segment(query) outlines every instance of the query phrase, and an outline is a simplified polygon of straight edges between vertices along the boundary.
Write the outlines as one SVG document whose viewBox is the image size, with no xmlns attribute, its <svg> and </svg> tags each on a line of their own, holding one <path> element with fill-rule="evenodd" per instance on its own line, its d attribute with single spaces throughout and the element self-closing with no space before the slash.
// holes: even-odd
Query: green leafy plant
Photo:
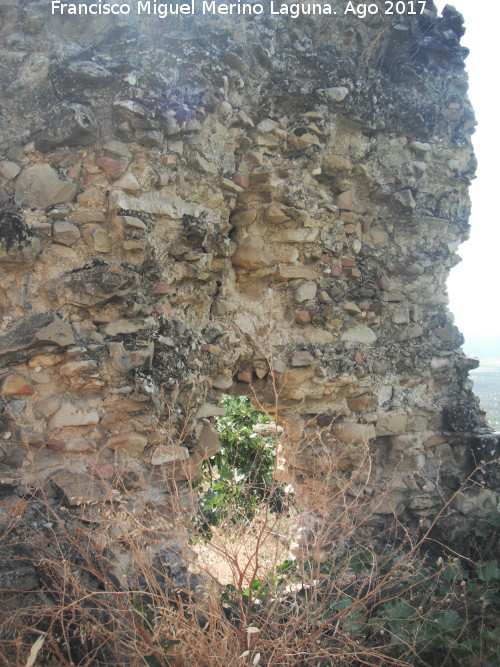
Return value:
<svg viewBox="0 0 500 667">
<path fill-rule="evenodd" d="M 199 527 L 217 526 L 229 516 L 235 521 L 252 519 L 259 507 L 270 500 L 272 509 L 280 511 L 284 496 L 280 486 L 273 479 L 275 466 L 276 446 L 275 426 L 266 414 L 253 409 L 248 398 L 225 396 L 220 403 L 226 410 L 226 416 L 216 419 L 216 427 L 221 443 L 221 451 L 211 458 L 204 468 L 201 482 Z M 254 426 L 269 424 L 269 428 L 260 434 Z"/>
</svg>

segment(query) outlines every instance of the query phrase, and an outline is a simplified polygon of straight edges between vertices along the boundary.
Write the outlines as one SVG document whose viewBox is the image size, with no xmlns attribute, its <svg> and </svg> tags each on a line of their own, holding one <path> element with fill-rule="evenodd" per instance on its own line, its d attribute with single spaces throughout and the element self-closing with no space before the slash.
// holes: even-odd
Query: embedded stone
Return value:
<svg viewBox="0 0 500 667">
<path fill-rule="evenodd" d="M 77 192 L 77 188 L 75 184 L 67 181 L 60 180 L 55 170 L 47 164 L 42 165 L 38 165 L 25 169 L 17 179 L 14 198 L 16 204 L 33 208 L 44 209 L 51 205 L 59 203 L 69 202 L 73 200 Z"/>
<path fill-rule="evenodd" d="M 75 91 L 90 88 L 100 88 L 107 87 L 111 81 L 113 77 L 112 73 L 104 67 L 92 61 L 76 60 L 71 62 L 60 65 L 53 69 L 51 73 L 52 82 L 56 90 L 60 93 L 64 90 Z"/>
<path fill-rule="evenodd" d="M 206 173 L 211 174 L 217 174 L 218 169 L 216 164 L 207 160 L 200 155 L 197 155 L 195 159 L 196 165 L 200 170 Z"/>
<path fill-rule="evenodd" d="M 126 251 L 144 251 L 147 246 L 145 241 L 139 239 L 135 240 L 128 240 L 123 243 L 123 249 Z"/>
<path fill-rule="evenodd" d="M 16 596 L 19 595 L 19 591 L 32 591 L 40 588 L 40 581 L 36 569 L 30 566 L 17 566 L 10 564 L 7 571 L 0 573 L 0 589 L 3 591 L 13 591 Z M 16 485 L 14 480 L 2 476 L 0 479 L 0 491 L 9 489 L 12 490 Z M 5 513 L 5 508 L 2 508 L 2 513 Z M 2 5 L 5 7 L 9 7 L 9 5 Z M 11 3 L 10 7 L 14 7 Z"/>
<path fill-rule="evenodd" d="M 129 164 L 128 160 L 124 159 L 118 159 L 102 157 L 101 158 L 97 158 L 96 163 L 99 168 L 112 178 L 117 178 L 125 172 Z"/>
<path fill-rule="evenodd" d="M 452 343 L 454 339 L 455 333 L 455 328 L 452 324 L 448 323 L 443 327 L 437 328 L 433 331 L 441 340 L 447 343 Z"/>
<path fill-rule="evenodd" d="M 147 437 L 140 433 L 134 432 L 125 432 L 112 436 L 109 440 L 106 447 L 118 452 L 125 452 L 134 457 L 138 457 L 148 445 L 148 441 Z"/>
<path fill-rule="evenodd" d="M 317 92 L 325 96 L 329 100 L 336 102 L 340 102 L 344 100 L 349 93 L 349 89 L 345 87 L 341 86 L 339 87 L 333 87 L 321 89 L 318 89 Z"/>
<path fill-rule="evenodd" d="M 319 140 L 317 136 L 309 133 L 306 133 L 299 136 L 295 135 L 289 135 L 288 140 L 289 144 L 296 150 L 304 150 L 314 145 L 319 147 Z"/>
<path fill-rule="evenodd" d="M 348 399 L 347 401 L 349 409 L 356 413 L 369 412 L 376 410 L 378 406 L 378 401 L 376 397 L 369 395 L 353 398 Z"/>
<path fill-rule="evenodd" d="M 111 365 L 117 370 L 121 372 L 126 373 L 136 368 L 144 366 L 150 366 L 152 362 L 154 351 L 154 343 L 147 343 L 142 349 L 138 349 L 131 351 L 126 350 L 122 342 L 113 342 L 108 344 Z"/>
<path fill-rule="evenodd" d="M 316 345 L 322 345 L 333 342 L 338 336 L 327 330 L 317 327 L 308 327 L 304 329 L 304 337 L 310 342 Z"/>
<path fill-rule="evenodd" d="M 255 221 L 258 212 L 254 209 L 248 209 L 246 210 L 239 210 L 232 213 L 230 220 L 231 224 L 235 226 L 247 226 L 251 224 Z"/>
<path fill-rule="evenodd" d="M 0 355 L 7 355 L 26 350 L 37 345 L 41 345 L 46 343 L 64 346 L 74 344 L 75 340 L 72 329 L 70 324 L 59 319 L 52 312 L 36 313 L 25 318 L 18 324 L 0 335 Z"/>
<path fill-rule="evenodd" d="M 224 299 L 217 299 L 214 303 L 212 310 L 213 314 L 220 315 L 230 314 L 230 313 L 234 312 L 239 308 L 235 302 Z"/>
<path fill-rule="evenodd" d="M 55 438 L 51 438 L 46 441 L 46 444 L 49 449 L 63 453 L 83 453 L 95 451 L 95 447 L 89 438 L 76 438 L 69 441 Z"/>
<path fill-rule="evenodd" d="M 240 382 L 248 383 L 248 384 L 252 383 L 253 377 L 252 378 L 252 373 L 248 371 L 242 371 L 237 374 L 237 380 Z"/>
<path fill-rule="evenodd" d="M 287 220 L 288 219 L 285 213 L 279 207 L 275 206 L 270 206 L 266 211 L 266 220 L 269 222 L 278 224 Z"/>
<path fill-rule="evenodd" d="M 360 325 L 358 326 L 350 327 L 343 332 L 341 336 L 341 340 L 348 342 L 355 342 L 363 344 L 371 344 L 377 341 L 377 337 L 373 330 L 367 326 Z"/>
<path fill-rule="evenodd" d="M 231 387 L 233 383 L 232 378 L 222 375 L 220 375 L 215 377 L 212 381 L 212 387 L 217 389 L 226 390 Z"/>
<path fill-rule="evenodd" d="M 41 253 L 42 247 L 41 240 L 33 227 L 29 227 L 17 207 L 8 204 L 0 208 L 0 265 L 31 266 Z M 38 231 L 42 231 L 39 227 Z"/>
<path fill-rule="evenodd" d="M 127 144 L 123 142 L 116 140 L 109 140 L 104 144 L 103 148 L 106 152 L 122 157 L 131 157 L 132 154 Z"/>
<path fill-rule="evenodd" d="M 71 426 L 80 426 L 95 425 L 99 423 L 100 419 L 98 412 L 94 409 L 82 404 L 65 401 L 58 409 L 49 420 L 49 428 L 53 429 Z"/>
<path fill-rule="evenodd" d="M 260 122 L 257 126 L 257 131 L 262 134 L 265 134 L 273 131 L 279 128 L 279 123 L 271 119 L 267 118 Z"/>
<path fill-rule="evenodd" d="M 107 335 L 112 336 L 120 334 L 131 334 L 150 329 L 155 326 L 155 322 L 152 318 L 138 319 L 124 318 L 122 319 L 118 319 L 101 326 L 100 330 Z"/>
<path fill-rule="evenodd" d="M 424 329 L 420 325 L 415 323 L 416 324 L 411 324 L 406 326 L 399 332 L 398 337 L 399 341 L 411 340 L 419 337 L 423 335 Z"/>
<path fill-rule="evenodd" d="M 51 481 L 58 494 L 63 498 L 64 502 L 70 506 L 78 506 L 84 504 L 90 504 L 102 501 L 106 499 L 108 495 L 108 491 L 106 486 L 98 480 L 92 479 L 88 476 L 83 474 L 66 471 L 58 473 Z"/>
<path fill-rule="evenodd" d="M 248 154 L 248 158 L 252 164 L 252 165 L 256 166 L 260 166 L 262 165 L 264 161 L 264 157 L 262 153 L 258 151 L 250 151 Z"/>
<path fill-rule="evenodd" d="M 105 229 L 100 228 L 96 228 L 92 233 L 93 244 L 95 252 L 103 253 L 107 253 L 111 252 L 111 242 L 108 234 Z"/>
<path fill-rule="evenodd" d="M 58 221 L 53 224 L 52 237 L 54 242 L 59 243 L 63 245 L 70 246 L 81 239 L 81 234 L 79 228 L 68 222 Z"/>
<path fill-rule="evenodd" d="M 120 177 L 114 184 L 115 187 L 118 187 L 128 191 L 134 192 L 138 192 L 142 189 L 135 175 L 129 172 Z"/>
<path fill-rule="evenodd" d="M 9 417 L 19 417 L 24 411 L 26 407 L 26 401 L 18 399 L 16 399 L 7 403 L 5 408 L 3 414 Z"/>
<path fill-rule="evenodd" d="M 250 184 L 248 176 L 238 173 L 233 176 L 233 182 L 237 185 L 243 188 L 248 188 Z"/>
<path fill-rule="evenodd" d="M 295 317 L 295 321 L 300 324 L 306 324 L 311 322 L 311 316 L 308 311 L 304 310 L 301 310 L 296 312 Z"/>
<path fill-rule="evenodd" d="M 443 444 L 448 442 L 448 438 L 442 435 L 438 434 L 432 434 L 434 435 L 428 437 L 423 443 L 425 447 L 432 447 Z"/>
<path fill-rule="evenodd" d="M 44 152 L 48 151 L 60 146 L 87 146 L 91 145 L 97 141 L 99 137 L 99 127 L 92 113 L 88 107 L 80 104 L 72 103 L 74 104 L 64 104 L 60 106 L 53 121 L 43 130 L 35 132 L 33 136 L 34 143 L 37 150 Z"/>
<path fill-rule="evenodd" d="M 319 235 L 320 231 L 319 229 L 296 228 L 298 229 L 289 229 L 281 230 L 278 235 L 279 242 L 287 243 L 303 243 L 316 241 Z"/>
<path fill-rule="evenodd" d="M 15 179 L 17 175 L 21 172 L 21 167 L 14 162 L 6 160 L 2 160 L 0 163 L 0 175 L 5 179 L 9 181 Z"/>
<path fill-rule="evenodd" d="M 86 190 L 77 196 L 77 201 L 79 205 L 86 206 L 104 206 L 106 203 L 106 196 L 100 189 L 93 187 Z"/>
<path fill-rule="evenodd" d="M 412 210 L 416 208 L 416 203 L 411 189 L 403 189 L 395 194 L 394 197 L 396 199 L 407 209 Z"/>
<path fill-rule="evenodd" d="M 94 208 L 90 208 L 88 209 L 78 209 L 74 211 L 71 215 L 71 221 L 77 223 L 81 224 L 98 223 L 104 223 L 106 218 L 104 213 L 102 210 Z"/>
<path fill-rule="evenodd" d="M 356 314 L 360 314 L 361 310 L 357 304 L 353 302 L 345 302 L 343 306 L 346 311 L 350 313 Z"/>
<path fill-rule="evenodd" d="M 147 230 L 146 224 L 140 219 L 136 217 L 130 216 L 123 216 L 119 218 L 125 226 L 131 227 L 136 229 Z"/>
<path fill-rule="evenodd" d="M 389 239 L 389 235 L 383 228 L 379 227 L 372 227 L 370 230 L 370 235 L 372 240 L 375 245 L 382 245 L 386 243 Z"/>
<path fill-rule="evenodd" d="M 64 347 L 75 343 L 75 337 L 71 325 L 67 322 L 55 317 L 53 321 L 46 326 L 42 328 L 35 334 L 34 339 L 35 342 L 41 344 L 55 344 L 59 346 Z"/>
<path fill-rule="evenodd" d="M 93 360 L 84 360 L 80 361 L 70 362 L 60 365 L 58 371 L 61 376 L 74 376 L 83 374 L 94 373 L 98 369 L 98 365 L 97 361 Z"/>
<path fill-rule="evenodd" d="M 391 316 L 393 323 L 398 324 L 405 324 L 409 323 L 410 319 L 410 314 L 408 306 L 401 306 L 395 308 Z"/>
<path fill-rule="evenodd" d="M 163 133 L 159 130 L 136 130 L 135 135 L 135 140 L 140 144 L 146 147 L 153 148 L 162 148 L 164 141 L 164 137 Z"/>
<path fill-rule="evenodd" d="M 116 469 L 113 465 L 105 463 L 98 463 L 91 466 L 90 471 L 91 474 L 101 479 L 108 480 L 112 479 L 116 473 Z"/>
<path fill-rule="evenodd" d="M 219 355 L 222 354 L 222 350 L 219 346 L 211 344 L 202 344 L 200 349 L 207 352 L 211 354 Z"/>
<path fill-rule="evenodd" d="M 166 215 L 174 219 L 181 218 L 185 214 L 193 214 L 195 207 L 192 203 L 184 201 L 174 190 L 168 187 L 164 187 L 152 191 L 143 193 L 139 196 L 136 194 L 130 194 L 123 190 L 114 190 L 110 193 L 109 200 L 109 209 L 113 211 L 119 209 L 130 209 L 157 215 Z"/>
<path fill-rule="evenodd" d="M 275 359 L 272 363 L 272 370 L 273 370 L 278 373 L 283 373 L 287 371 L 288 365 L 283 361 L 279 359 Z"/>
<path fill-rule="evenodd" d="M 429 143 L 417 141 L 413 141 L 410 143 L 410 147 L 418 151 L 424 152 L 424 153 L 429 151 L 431 150 L 431 146 Z"/>
<path fill-rule="evenodd" d="M 57 397 L 51 397 L 43 399 L 36 401 L 33 405 L 33 413 L 36 419 L 44 419 L 51 416 L 57 411 L 61 403 L 61 399 Z"/>
<path fill-rule="evenodd" d="M 304 283 L 297 288 L 295 292 L 295 300 L 300 303 L 305 301 L 315 299 L 317 292 L 317 284 L 312 281 Z"/>
<path fill-rule="evenodd" d="M 410 509 L 419 510 L 426 510 L 438 504 L 440 499 L 430 496 L 426 495 L 424 496 L 415 496 L 410 499 L 408 506 Z"/>
<path fill-rule="evenodd" d="M 322 165 L 322 171 L 326 174 L 335 174 L 339 171 L 346 170 L 351 170 L 353 167 L 352 163 L 346 158 L 340 155 L 332 154 L 325 156 Z"/>
<path fill-rule="evenodd" d="M 45 284 L 45 290 L 50 300 L 60 306 L 67 304 L 86 307 L 99 305 L 118 297 L 122 298 L 136 289 L 139 283 L 139 275 L 130 269 L 117 266 L 102 265 L 65 274 Z"/>
<path fill-rule="evenodd" d="M 408 414 L 403 410 L 396 410 L 392 411 L 379 413 L 376 427 L 378 435 L 382 436 L 405 434 L 408 420 Z"/>
<path fill-rule="evenodd" d="M 1 388 L 1 392 L 4 396 L 21 395 L 32 395 L 36 392 L 31 384 L 23 377 L 19 375 L 9 375 L 2 383 Z"/>
<path fill-rule="evenodd" d="M 346 190 L 340 194 L 337 198 L 337 204 L 340 209 L 352 211 L 354 207 L 354 194 L 352 190 Z"/>
<path fill-rule="evenodd" d="M 49 384 L 51 383 L 53 379 L 51 374 L 50 373 L 42 372 L 35 370 L 31 378 L 34 383 L 39 384 Z"/>
<path fill-rule="evenodd" d="M 196 418 L 199 419 L 215 416 L 225 416 L 226 412 L 225 408 L 221 407 L 221 406 L 208 403 L 203 403 L 199 408 L 196 413 Z"/>
<path fill-rule="evenodd" d="M 332 434 L 341 442 L 347 444 L 367 444 L 371 440 L 375 438 L 377 434 L 375 428 L 372 424 L 365 424 L 345 422 L 332 425 Z"/>
<path fill-rule="evenodd" d="M 160 445 L 156 447 L 151 458 L 151 464 L 155 466 L 163 465 L 169 463 L 185 460 L 189 458 L 189 452 L 186 447 L 174 444 L 169 445 Z"/>
<path fill-rule="evenodd" d="M 291 364 L 293 368 L 294 367 L 311 366 L 314 362 L 314 358 L 310 352 L 306 351 L 301 351 L 295 350 L 292 354 Z"/>
<path fill-rule="evenodd" d="M 180 133 L 181 129 L 179 124 L 174 117 L 168 115 L 165 119 L 165 128 L 167 136 L 175 135 Z"/>
<path fill-rule="evenodd" d="M 201 452 L 204 459 L 210 458 L 220 451 L 221 445 L 217 432 L 211 424 L 204 424 L 197 439 L 198 443 L 197 450 Z"/>
<path fill-rule="evenodd" d="M 273 264 L 276 258 L 264 249 L 264 242 L 262 238 L 248 236 L 238 243 L 237 251 L 232 255 L 231 260 L 234 265 L 240 266 L 248 270 L 261 268 Z"/>
<path fill-rule="evenodd" d="M 466 489 L 458 494 L 454 502 L 457 509 L 467 517 L 472 516 L 486 518 L 491 516 L 498 511 L 498 505 L 500 496 L 498 492 L 490 489 L 484 489 L 476 488 L 474 489 Z"/>
</svg>

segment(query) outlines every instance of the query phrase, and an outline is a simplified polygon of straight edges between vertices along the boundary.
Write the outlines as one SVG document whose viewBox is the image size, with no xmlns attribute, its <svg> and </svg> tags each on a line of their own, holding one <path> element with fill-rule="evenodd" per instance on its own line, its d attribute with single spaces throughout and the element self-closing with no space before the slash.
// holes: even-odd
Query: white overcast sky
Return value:
<svg viewBox="0 0 500 667">
<path fill-rule="evenodd" d="M 459 253 L 463 260 L 451 273 L 448 283 L 450 299 L 450 309 L 455 315 L 455 322 L 466 337 L 466 352 L 474 354 L 474 350 L 467 347 L 467 339 L 488 338 L 498 338 L 500 348 L 500 222 L 499 218 L 500 182 L 499 160 L 500 156 L 500 111 L 499 107 L 500 95 L 500 41 L 499 36 L 500 14 L 500 2 L 496 0 L 452 0 L 448 3 L 436 0 L 439 13 L 447 3 L 453 6 L 464 15 L 466 31 L 461 43 L 470 48 L 470 54 L 466 61 L 470 84 L 469 93 L 475 111 L 478 124 L 473 140 L 479 164 L 477 175 L 471 189 L 472 202 L 471 231 L 470 240 L 461 246 Z"/>
</svg>

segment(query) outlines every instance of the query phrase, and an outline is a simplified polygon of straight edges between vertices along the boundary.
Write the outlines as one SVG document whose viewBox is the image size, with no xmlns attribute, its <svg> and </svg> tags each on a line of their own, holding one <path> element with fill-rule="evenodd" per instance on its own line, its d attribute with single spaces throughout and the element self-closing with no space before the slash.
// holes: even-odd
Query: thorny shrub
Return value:
<svg viewBox="0 0 500 667">
<path fill-rule="evenodd" d="M 6 554 L 18 583 L 1 593 L 0 630 L 0 661 L 8 667 L 63 666 L 235 667 L 245 665 L 314 667 L 374 665 L 455 665 L 495 667 L 500 663 L 500 568 L 496 558 L 476 562 L 452 552 L 428 539 L 435 522 L 418 538 L 378 534 L 376 542 L 351 530 L 337 553 L 303 549 L 302 558 L 292 558 L 288 549 L 276 549 L 277 540 L 291 546 L 293 535 L 279 532 L 287 523 L 270 508 L 271 493 L 263 494 L 258 513 L 234 510 L 240 521 L 231 521 L 230 511 L 216 539 L 208 540 L 205 531 L 181 522 L 182 511 L 177 512 L 177 523 L 150 505 L 129 507 L 120 487 L 121 501 L 110 484 L 107 502 L 72 513 L 39 491 L 20 500 L 11 522 L 4 523 Z M 314 486 L 318 501 L 323 498 L 336 527 L 363 525 L 367 520 L 367 504 L 360 492 L 354 494 L 352 478 L 331 468 L 332 479 L 323 474 Z M 225 561 L 229 576 L 222 579 L 207 558 L 196 559 L 195 550 L 210 550 Z M 477 527 L 478 539 L 489 540 L 498 532 L 498 514 Z M 317 525 L 314 545 L 331 542 L 331 526 Z M 176 538 L 184 531 L 192 534 L 191 549 Z M 240 549 L 237 542 L 250 540 L 251 548 Z M 440 516 L 449 511 L 452 499 L 443 505 Z M 253 490 L 247 486 L 242 503 Z M 34 526 L 37 531 L 37 542 L 32 541 Z"/>
</svg>

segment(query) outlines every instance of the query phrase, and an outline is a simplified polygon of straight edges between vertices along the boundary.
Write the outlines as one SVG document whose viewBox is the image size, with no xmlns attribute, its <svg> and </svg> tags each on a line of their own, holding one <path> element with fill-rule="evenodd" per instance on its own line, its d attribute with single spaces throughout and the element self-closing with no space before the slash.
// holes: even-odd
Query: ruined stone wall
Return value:
<svg viewBox="0 0 500 667">
<path fill-rule="evenodd" d="M 478 463 L 495 456 L 496 439 L 487 432 L 467 375 L 477 363 L 461 353 L 462 339 L 447 308 L 446 277 L 468 232 L 468 186 L 476 168 L 471 146 L 474 118 L 467 96 L 461 17 L 451 8 L 439 19 L 431 6 L 422 16 L 354 18 L 188 17 L 169 21 L 50 16 L 47 3 L 1 0 L 0 225 L 1 388 L 0 487 L 6 504 L 37 489 L 76 512 L 83 504 L 109 501 L 108 485 L 122 481 L 131 497 L 165 513 L 172 490 L 188 513 L 196 509 L 191 483 L 204 460 L 218 449 L 213 423 L 221 393 L 247 394 L 284 424 L 281 475 L 304 492 L 332 463 L 347 474 L 366 463 L 366 446 L 373 460 L 373 524 L 395 515 L 413 530 L 422 527 Z M 499 503 L 493 473 L 456 501 L 444 529 L 452 539 Z M 381 483 L 390 491 L 379 502 Z"/>
</svg>

